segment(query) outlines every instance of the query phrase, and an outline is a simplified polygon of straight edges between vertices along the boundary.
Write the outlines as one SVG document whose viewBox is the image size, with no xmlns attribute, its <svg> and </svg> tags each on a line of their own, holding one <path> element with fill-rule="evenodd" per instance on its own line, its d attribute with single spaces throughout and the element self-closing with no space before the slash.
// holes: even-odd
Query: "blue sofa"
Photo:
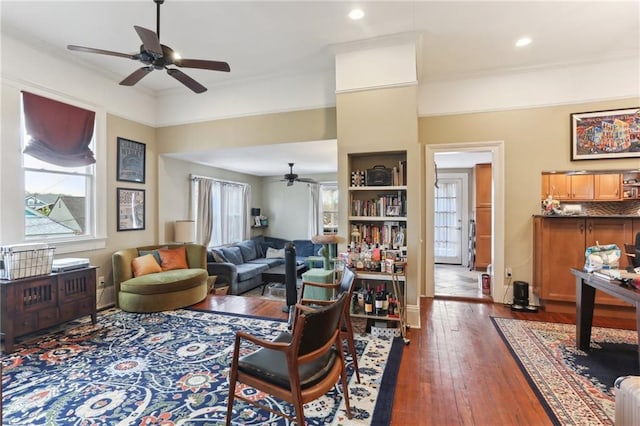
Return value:
<svg viewBox="0 0 640 426">
<path fill-rule="evenodd" d="M 286 243 L 292 241 L 296 250 L 296 260 L 299 265 L 305 264 L 309 268 L 309 257 L 317 256 L 322 245 L 313 243 L 309 240 L 288 240 L 280 238 L 265 236 L 258 236 L 251 239 L 223 247 L 209 248 L 207 252 L 207 268 L 209 275 L 217 275 L 217 283 L 228 283 L 230 287 L 230 294 L 238 295 L 262 285 L 262 273 L 278 265 L 284 264 L 284 257 L 267 257 L 270 248 L 278 250 L 284 249 Z"/>
</svg>

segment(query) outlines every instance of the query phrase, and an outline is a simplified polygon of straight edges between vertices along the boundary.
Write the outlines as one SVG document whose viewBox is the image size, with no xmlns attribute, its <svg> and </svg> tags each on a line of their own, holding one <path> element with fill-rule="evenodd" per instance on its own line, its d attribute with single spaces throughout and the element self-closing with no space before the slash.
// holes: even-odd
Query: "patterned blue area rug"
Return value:
<svg viewBox="0 0 640 426">
<path fill-rule="evenodd" d="M 227 374 L 236 330 L 245 330 L 264 338 L 274 337 L 286 328 L 286 323 L 262 318 L 191 310 L 180 310 L 150 314 L 133 314 L 113 309 L 100 314 L 96 326 L 87 320 L 71 323 L 56 332 L 39 336 L 32 336 L 16 345 L 16 352 L 2 357 L 2 425 L 107 425 L 124 424 L 131 425 L 178 424 L 201 425 L 224 424 L 228 391 Z M 403 345 L 401 339 L 384 339 L 358 335 L 356 341 L 362 384 L 356 383 L 350 357 L 348 361 L 349 388 L 353 419 L 347 419 L 343 398 L 337 387 L 328 394 L 304 407 L 309 425 L 351 425 L 388 424 Z M 289 425 L 289 421 L 236 400 L 234 404 L 233 424 L 254 425 Z M 294 408 L 287 403 L 260 392 L 254 392 L 254 397 L 292 413 Z"/>
<path fill-rule="evenodd" d="M 500 318 L 492 318 L 493 322 L 554 424 L 571 425 L 613 425 L 615 417 L 615 395 L 614 382 L 617 377 L 628 375 L 639 375 L 637 332 L 628 330 L 593 327 L 590 351 L 586 352 L 576 349 L 576 325 Z"/>
</svg>

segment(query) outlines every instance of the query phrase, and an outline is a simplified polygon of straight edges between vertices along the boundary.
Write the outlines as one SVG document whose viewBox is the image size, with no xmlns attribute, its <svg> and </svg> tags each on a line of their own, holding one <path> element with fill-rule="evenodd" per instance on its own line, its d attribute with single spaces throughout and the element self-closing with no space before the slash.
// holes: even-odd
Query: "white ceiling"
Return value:
<svg viewBox="0 0 640 426">
<path fill-rule="evenodd" d="M 314 72 L 334 73 L 334 50 L 337 45 L 403 33 L 413 33 L 419 38 L 418 65 L 419 82 L 459 78 L 601 61 L 614 58 L 637 57 L 640 50 L 640 2 L 636 1 L 436 1 L 407 2 L 403 1 L 204 1 L 166 0 L 161 7 L 160 41 L 180 52 L 184 58 L 221 60 L 230 63 L 231 73 L 226 73 L 182 68 L 186 73 L 213 91 L 219 86 L 267 78 L 291 76 Z M 133 27 L 137 25 L 156 31 L 156 5 L 152 0 L 96 1 L 15 1 L 3 0 L 0 4 L 2 32 L 81 66 L 103 74 L 115 84 L 142 65 L 125 58 L 67 51 L 66 45 L 73 44 L 126 53 L 136 53 L 141 43 Z M 137 84 L 139 89 L 154 92 L 188 90 L 164 72 L 154 71 Z M 300 173 L 316 173 L 304 167 L 305 151 L 299 156 L 278 153 L 278 147 L 271 147 L 258 158 L 263 165 L 271 154 L 282 168 L 290 161 L 300 164 Z M 228 149 L 211 156 L 230 165 L 240 157 L 242 163 L 253 159 Z M 347 13 L 356 4 L 364 10 L 366 16 L 358 22 L 347 19 Z M 521 50 L 514 47 L 515 39 L 527 35 L 534 42 Z M 255 174 L 271 174 L 260 167 L 252 167 Z"/>
</svg>

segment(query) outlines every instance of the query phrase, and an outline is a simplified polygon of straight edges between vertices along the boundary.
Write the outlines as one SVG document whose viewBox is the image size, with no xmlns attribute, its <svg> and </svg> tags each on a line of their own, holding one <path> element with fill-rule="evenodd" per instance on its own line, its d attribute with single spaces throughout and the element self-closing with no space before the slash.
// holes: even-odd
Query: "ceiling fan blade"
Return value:
<svg viewBox="0 0 640 426">
<path fill-rule="evenodd" d="M 153 67 L 142 67 L 131 74 L 124 79 L 118 84 L 128 86 L 133 86 L 144 77 L 153 70 Z"/>
<path fill-rule="evenodd" d="M 190 59 L 181 59 L 177 60 L 173 60 L 175 65 L 181 67 L 194 68 L 226 72 L 230 72 L 230 67 L 227 62 L 215 61 L 208 60 Z"/>
<path fill-rule="evenodd" d="M 105 50 L 99 49 L 80 46 L 74 45 L 68 45 L 67 48 L 73 51 L 78 51 L 87 53 L 91 53 L 107 55 L 122 57 L 130 59 L 137 59 L 136 55 Z"/>
<path fill-rule="evenodd" d="M 202 93 L 208 90 L 203 86 L 199 83 L 180 70 L 176 69 L 171 69 L 167 68 L 167 72 L 168 74 L 182 83 L 187 87 L 196 93 Z"/>
<path fill-rule="evenodd" d="M 158 37 L 156 33 L 143 27 L 137 26 L 134 25 L 134 28 L 142 41 L 145 50 L 155 58 L 159 58 L 163 57 L 163 53 L 161 45 Z"/>
<path fill-rule="evenodd" d="M 309 178 L 297 178 L 296 180 L 300 182 L 309 183 L 315 184 L 319 182 Z"/>
</svg>

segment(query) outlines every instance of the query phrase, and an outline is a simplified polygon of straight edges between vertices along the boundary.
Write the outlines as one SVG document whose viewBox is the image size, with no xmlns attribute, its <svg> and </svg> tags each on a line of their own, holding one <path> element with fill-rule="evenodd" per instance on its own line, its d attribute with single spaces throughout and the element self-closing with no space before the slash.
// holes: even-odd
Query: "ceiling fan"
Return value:
<svg viewBox="0 0 640 426">
<path fill-rule="evenodd" d="M 122 57 L 139 61 L 145 65 L 122 80 L 119 84 L 126 86 L 133 86 L 154 69 L 159 70 L 166 69 L 167 73 L 174 78 L 196 93 L 203 93 L 208 89 L 177 68 L 169 68 L 168 66 L 203 69 L 217 71 L 230 72 L 230 65 L 226 62 L 195 59 L 183 59 L 171 48 L 160 43 L 160 7 L 166 0 L 153 0 L 157 6 L 157 32 L 138 26 L 133 26 L 142 42 L 139 53 L 129 54 L 74 45 L 67 45 L 68 50 Z"/>
<path fill-rule="evenodd" d="M 293 174 L 293 169 L 294 163 L 288 163 L 288 164 L 290 168 L 290 172 L 289 173 L 284 175 L 284 179 L 281 180 L 287 182 L 287 186 L 292 186 L 294 182 L 312 183 L 314 184 L 318 182 L 314 180 L 309 178 L 302 178 L 298 176 L 298 174 Z"/>
</svg>

